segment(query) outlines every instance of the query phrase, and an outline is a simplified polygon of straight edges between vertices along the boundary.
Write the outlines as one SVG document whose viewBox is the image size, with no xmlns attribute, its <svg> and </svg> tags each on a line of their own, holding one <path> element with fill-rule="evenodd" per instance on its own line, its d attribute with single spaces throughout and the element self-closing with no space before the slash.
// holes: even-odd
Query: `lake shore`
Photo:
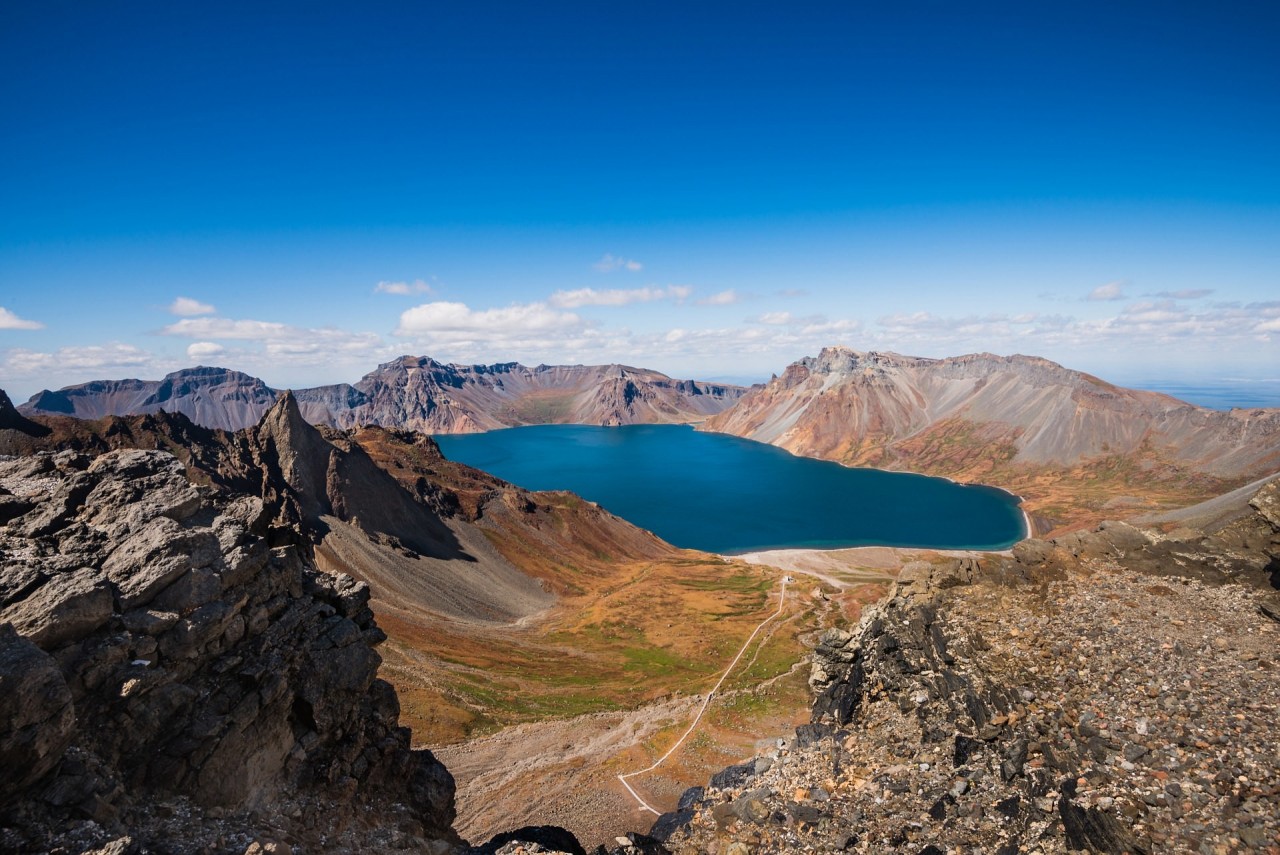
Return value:
<svg viewBox="0 0 1280 855">
<path fill-rule="evenodd" d="M 989 555 L 1011 555 L 1010 550 L 956 550 L 877 546 L 834 549 L 775 549 L 720 556 L 728 560 L 735 560 L 757 565 L 771 566 L 782 570 L 815 576 L 842 587 L 852 584 L 895 579 L 903 566 L 912 561 L 923 560 L 934 560 L 940 557 L 959 558 L 978 558 Z"/>
</svg>

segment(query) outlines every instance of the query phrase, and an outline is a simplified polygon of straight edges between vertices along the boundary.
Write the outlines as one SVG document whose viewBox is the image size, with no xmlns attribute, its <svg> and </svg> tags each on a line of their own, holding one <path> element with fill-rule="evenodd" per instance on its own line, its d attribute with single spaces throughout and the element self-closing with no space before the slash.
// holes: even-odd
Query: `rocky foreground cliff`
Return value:
<svg viewBox="0 0 1280 855">
<path fill-rule="evenodd" d="M 463 366 L 438 362 L 428 357 L 405 356 L 377 367 L 354 385 L 345 383 L 293 391 L 307 422 L 343 428 L 374 425 L 432 433 L 474 432 L 528 424 L 576 423 L 612 426 L 639 423 L 681 423 L 698 421 L 733 404 L 746 391 L 742 387 L 671 378 L 659 372 L 622 365 L 529 367 L 516 363 Z M 160 380 L 100 380 L 36 394 L 20 408 L 27 415 L 62 415 L 85 419 L 164 412 L 181 413 L 200 426 L 236 431 L 255 425 L 283 394 L 257 378 L 229 369 L 203 366 L 174 372 Z"/>
<path fill-rule="evenodd" d="M 889 597 L 864 614 L 859 626 L 828 630 L 815 653 L 810 683 L 816 695 L 811 722 L 767 755 L 726 770 L 707 786 L 686 793 L 679 810 L 660 819 L 653 831 L 673 853 L 911 852 L 1056 853 L 1193 853 L 1280 852 L 1280 724 L 1273 713 L 1280 708 L 1280 594 L 1280 484 L 1272 482 L 1237 513 L 1216 514 L 1210 530 L 1116 525 L 1051 541 L 1026 541 L 1011 554 L 908 568 Z"/>
<path fill-rule="evenodd" d="M 394 690 L 377 675 L 382 634 L 373 621 L 367 584 L 318 572 L 306 559 L 293 530 L 273 525 L 260 498 L 231 497 L 189 484 L 181 463 L 164 451 L 120 450 L 91 459 L 72 451 L 0 461 L 0 708 L 0 850 L 17 852 L 84 851 L 111 845 L 110 851 L 268 851 L 287 840 L 314 851 L 367 851 L 413 844 L 425 851 L 449 851 L 458 842 L 453 830 L 453 778 L 427 751 L 411 751 Z"/>
</svg>

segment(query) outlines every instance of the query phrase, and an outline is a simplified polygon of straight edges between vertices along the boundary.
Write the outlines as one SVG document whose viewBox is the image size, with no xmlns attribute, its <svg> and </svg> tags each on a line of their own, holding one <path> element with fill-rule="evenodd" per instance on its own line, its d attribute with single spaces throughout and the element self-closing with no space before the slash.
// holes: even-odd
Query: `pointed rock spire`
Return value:
<svg viewBox="0 0 1280 855">
<path fill-rule="evenodd" d="M 30 436 L 39 437 L 47 436 L 51 433 L 50 429 L 23 416 L 18 411 L 5 391 L 0 388 L 0 430 L 17 430 Z"/>
<path fill-rule="evenodd" d="M 302 417 L 296 398 L 290 390 L 285 390 L 255 428 L 255 432 L 266 450 L 274 452 L 282 476 L 295 493 L 303 513 L 309 517 L 317 517 L 331 511 L 326 488 L 326 476 L 332 447 L 317 430 Z"/>
</svg>

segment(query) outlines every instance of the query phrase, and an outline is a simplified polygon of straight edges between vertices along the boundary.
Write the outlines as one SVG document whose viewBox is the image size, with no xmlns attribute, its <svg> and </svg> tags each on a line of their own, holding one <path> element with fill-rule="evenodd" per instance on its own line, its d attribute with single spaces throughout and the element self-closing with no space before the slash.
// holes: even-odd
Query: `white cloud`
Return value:
<svg viewBox="0 0 1280 855">
<path fill-rule="evenodd" d="M 591 288 L 583 288 L 570 291 L 559 290 L 550 296 L 548 303 L 559 308 L 576 308 L 584 306 L 620 306 L 638 302 L 650 302 L 669 299 L 682 303 L 689 295 L 692 289 L 686 286 L 669 285 L 665 288 L 648 287 L 633 289 L 615 289 L 599 290 Z"/>
<path fill-rule="evenodd" d="M 201 341 L 193 343 L 187 347 L 186 352 L 188 357 L 193 360 L 200 361 L 220 356 L 226 353 L 226 348 L 218 343 L 205 341 Z"/>
<path fill-rule="evenodd" d="M 823 336 L 843 336 L 860 331 L 862 327 L 861 322 L 853 319 L 843 319 L 832 321 L 821 319 L 809 322 L 800 327 L 799 334 L 804 337 L 815 340 Z"/>
<path fill-rule="evenodd" d="M 1090 292 L 1085 299 L 1089 301 L 1112 301 L 1126 299 L 1123 291 L 1124 281 L 1115 281 L 1096 287 Z"/>
<path fill-rule="evenodd" d="M 643 269 L 643 265 L 636 260 L 619 257 L 606 252 L 600 260 L 593 264 L 593 268 L 598 271 L 607 273 L 619 270 L 625 270 L 629 272 L 637 272 Z"/>
<path fill-rule="evenodd" d="M 1078 359 L 1086 359 L 1103 349 L 1131 355 L 1144 351 L 1151 354 L 1170 353 L 1187 359 L 1192 352 L 1219 355 L 1238 346 L 1243 331 L 1256 335 L 1260 341 L 1280 343 L 1280 301 L 1241 304 L 1219 304 L 1196 311 L 1171 299 L 1133 302 L 1109 318 L 1084 320 L 1070 316 L 1033 314 L 970 316 L 940 316 L 925 312 L 891 315 L 878 319 L 876 326 L 862 337 L 874 346 L 908 352 L 944 355 L 979 350 L 1053 355 L 1069 365 Z"/>
<path fill-rule="evenodd" d="M 214 317 L 181 320 L 161 329 L 163 335 L 189 338 L 198 340 L 188 349 L 188 355 L 197 358 L 189 349 L 198 345 L 203 350 L 219 346 L 217 340 L 235 340 L 261 343 L 262 351 L 237 351 L 235 355 L 254 361 L 263 353 L 287 363 L 313 364 L 327 356 L 375 359 L 383 358 L 391 352 L 377 334 L 369 332 L 352 332 L 332 327 L 318 328 L 300 328 L 281 323 L 246 319 L 239 320 Z M 216 355 L 230 355 L 229 351 L 221 351 Z"/>
<path fill-rule="evenodd" d="M 1187 314 L 1183 311 L 1171 300 L 1145 301 L 1131 304 L 1123 309 L 1120 317 L 1130 323 L 1159 323 L 1186 319 Z"/>
<path fill-rule="evenodd" d="M 45 325 L 39 322 L 24 319 L 4 307 L 0 306 L 0 329 L 19 330 L 34 330 L 43 329 Z"/>
<path fill-rule="evenodd" d="M 581 319 L 573 313 L 554 311 L 542 303 L 516 304 L 502 308 L 476 311 L 462 303 L 441 301 L 424 304 L 407 310 L 401 314 L 400 324 L 396 331 L 396 335 L 409 336 L 420 334 L 477 334 L 496 333 L 503 334 L 541 332 L 572 329 L 581 325 Z"/>
<path fill-rule="evenodd" d="M 475 309 L 458 302 L 431 302 L 403 312 L 395 334 L 411 340 L 410 348 L 446 361 L 487 363 L 497 361 L 517 360 L 529 364 L 563 364 L 577 362 L 605 363 L 627 359 L 632 352 L 632 336 L 629 330 L 606 330 L 572 312 L 560 311 L 543 303 L 518 304 L 492 309 Z"/>
<path fill-rule="evenodd" d="M 295 329 L 281 323 L 252 320 L 235 320 L 217 317 L 186 319 L 174 323 L 163 328 L 162 334 L 166 335 L 204 339 L 265 340 L 290 336 Z"/>
<path fill-rule="evenodd" d="M 412 282 L 398 281 L 379 281 L 374 289 L 375 293 L 382 293 L 396 295 L 426 294 L 432 292 L 432 287 L 422 279 L 417 279 Z"/>
<path fill-rule="evenodd" d="M 791 313 L 787 311 L 765 313 L 757 317 L 756 322 L 768 325 L 785 325 L 793 323 L 794 319 Z"/>
<path fill-rule="evenodd" d="M 734 289 L 728 289 L 697 301 L 697 305 L 708 306 L 722 306 L 735 304 L 741 299 Z"/>
<path fill-rule="evenodd" d="M 186 297 L 179 296 L 168 306 L 168 311 L 172 314 L 183 317 L 187 317 L 214 314 L 216 310 L 214 306 Z"/>
<path fill-rule="evenodd" d="M 17 376 L 27 376 L 52 372 L 60 373 L 109 369 L 129 369 L 151 365 L 154 360 L 153 354 L 131 345 L 114 342 L 106 345 L 64 347 L 52 352 L 40 352 L 23 349 L 12 349 L 7 352 L 4 361 L 5 373 Z"/>
</svg>

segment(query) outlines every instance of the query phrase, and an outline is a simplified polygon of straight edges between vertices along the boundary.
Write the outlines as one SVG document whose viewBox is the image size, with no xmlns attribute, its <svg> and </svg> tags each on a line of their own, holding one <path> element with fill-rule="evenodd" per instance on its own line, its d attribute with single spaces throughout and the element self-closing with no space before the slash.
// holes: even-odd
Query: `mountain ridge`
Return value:
<svg viewBox="0 0 1280 855">
<path fill-rule="evenodd" d="M 429 357 L 402 356 L 378 366 L 355 384 L 339 383 L 291 391 L 305 420 L 341 428 L 370 424 L 432 432 L 475 432 L 519 425 L 563 422 L 606 425 L 698 421 L 731 404 L 746 390 L 734 385 L 675 379 L 659 372 L 619 364 L 528 367 L 515 362 L 468 366 L 439 362 Z M 170 373 L 160 380 L 99 380 L 37 393 L 17 409 L 24 415 L 65 415 L 88 419 L 165 411 L 182 413 L 201 426 L 231 430 L 253 427 L 283 394 L 258 378 L 232 369 L 199 366 Z"/>
<path fill-rule="evenodd" d="M 1160 393 L 1122 388 L 1039 357 L 974 354 L 938 359 L 825 347 L 818 356 L 797 361 L 765 385 L 748 391 L 733 408 L 707 419 L 700 428 L 770 443 L 801 455 L 830 459 L 849 465 L 904 470 L 999 485 L 1017 492 L 1049 528 L 1100 521 L 1109 502 L 1160 493 L 1162 503 L 1190 504 L 1280 469 L 1280 409 L 1210 410 Z"/>
</svg>

